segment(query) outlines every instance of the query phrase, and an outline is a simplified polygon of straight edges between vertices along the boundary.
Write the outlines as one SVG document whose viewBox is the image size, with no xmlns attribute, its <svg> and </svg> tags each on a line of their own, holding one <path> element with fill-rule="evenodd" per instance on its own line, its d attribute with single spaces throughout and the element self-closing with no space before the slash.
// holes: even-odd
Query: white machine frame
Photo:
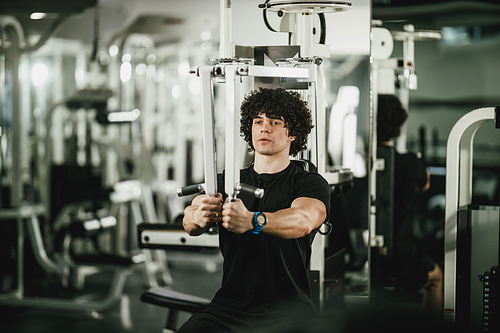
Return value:
<svg viewBox="0 0 500 333">
<path fill-rule="evenodd" d="M 225 83 L 225 114 L 226 118 L 225 139 L 225 191 L 230 199 L 234 200 L 240 191 L 248 191 L 258 197 L 263 196 L 263 191 L 240 183 L 240 151 L 239 143 L 240 114 L 242 77 L 293 78 L 300 82 L 308 82 L 308 104 L 313 116 L 313 129 L 309 138 L 309 145 L 311 152 L 310 161 L 316 165 L 319 173 L 331 184 L 338 184 L 353 176 L 351 171 L 342 169 L 326 170 L 327 153 L 326 138 L 325 81 L 320 59 L 315 52 L 319 51 L 322 58 L 330 54 L 323 54 L 324 48 L 313 43 L 312 34 L 312 13 L 342 12 L 350 9 L 350 3 L 337 1 L 282 1 L 268 2 L 260 6 L 272 10 L 279 10 L 299 16 L 301 30 L 296 39 L 301 48 L 301 59 L 286 59 L 281 66 L 273 66 L 253 65 L 253 59 L 234 59 L 235 46 L 231 44 L 230 20 L 231 16 L 230 0 L 221 0 L 221 39 L 219 63 L 213 66 L 198 67 L 194 73 L 201 78 L 203 127 L 205 171 L 205 183 L 189 186 L 191 194 L 203 191 L 208 195 L 213 195 L 217 192 L 215 152 L 213 86 L 212 78 Z M 310 270 L 319 271 L 319 306 L 323 310 L 324 300 L 324 274 L 326 237 L 316 237 L 313 246 Z M 191 238 L 163 231 L 147 231 L 148 235 L 156 237 L 155 244 L 172 245 L 178 244 L 180 237 Z M 183 245 L 188 243 L 194 246 L 210 246 L 217 237 L 210 234 L 195 242 L 184 240 Z M 188 186 L 177 191 L 179 195 L 190 194 L 184 191 Z M 143 231 L 141 236 L 142 242 L 147 232 Z"/>
<path fill-rule="evenodd" d="M 450 132 L 447 144 L 446 173 L 446 194 L 445 217 L 445 230 L 444 285 L 444 319 L 454 323 L 456 318 L 456 308 L 457 302 L 456 298 L 457 268 L 457 226 L 458 212 L 459 208 L 469 205 L 472 201 L 472 182 L 473 160 L 473 140 L 476 132 L 483 123 L 488 120 L 498 120 L 500 112 L 500 107 L 491 107 L 487 108 L 482 108 L 471 111 L 458 120 Z"/>
</svg>

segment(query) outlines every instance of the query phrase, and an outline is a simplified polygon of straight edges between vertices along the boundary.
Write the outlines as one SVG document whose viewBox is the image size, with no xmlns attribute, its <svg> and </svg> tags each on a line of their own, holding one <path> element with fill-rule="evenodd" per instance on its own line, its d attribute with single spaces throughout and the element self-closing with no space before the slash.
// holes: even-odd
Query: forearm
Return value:
<svg viewBox="0 0 500 333">
<path fill-rule="evenodd" d="M 266 216 L 268 222 L 261 232 L 280 238 L 287 239 L 293 239 L 302 237 L 309 234 L 312 230 L 319 227 L 326 220 L 327 216 L 325 204 L 319 200 L 310 198 L 305 198 L 301 197 L 293 201 L 290 208 L 286 208 L 275 212 L 263 212 Z M 253 220 L 255 215 L 254 212 L 248 211 L 240 199 L 235 202 L 226 202 L 223 207 L 222 216 L 222 226 L 231 232 L 240 234 L 254 230 Z"/>
<path fill-rule="evenodd" d="M 292 207 L 272 213 L 268 213 L 264 212 L 268 218 L 268 222 L 265 228 L 263 228 L 261 232 L 280 238 L 287 239 L 296 239 L 305 236 L 309 234 L 323 223 L 326 217 L 316 213 L 312 213 L 299 208 Z"/>
</svg>

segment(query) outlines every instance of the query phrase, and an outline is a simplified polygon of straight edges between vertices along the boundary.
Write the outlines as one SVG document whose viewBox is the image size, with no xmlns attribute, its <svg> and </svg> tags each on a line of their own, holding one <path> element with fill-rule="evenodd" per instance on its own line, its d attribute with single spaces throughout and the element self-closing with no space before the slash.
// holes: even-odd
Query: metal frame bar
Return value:
<svg viewBox="0 0 500 333">
<path fill-rule="evenodd" d="M 203 67 L 205 68 L 200 68 L 199 73 L 201 80 L 202 120 L 203 118 L 203 149 L 205 165 L 204 171 L 205 173 L 205 192 L 208 196 L 212 196 L 216 194 L 217 190 L 216 163 L 215 136 L 214 123 L 215 125 L 214 111 L 213 84 L 211 78 L 212 67 Z"/>
<path fill-rule="evenodd" d="M 444 316 L 446 320 L 454 323 L 456 316 L 456 285 L 457 273 L 456 269 L 457 261 L 457 213 L 458 209 L 471 203 L 472 193 L 473 140 L 477 130 L 487 119 L 495 120 L 495 108 L 482 108 L 471 111 L 458 120 L 450 132 L 447 144 L 446 173 L 446 194 L 445 217 L 445 231 L 444 286 Z"/>
<path fill-rule="evenodd" d="M 184 230 L 175 231 L 175 230 L 152 230 L 145 230 L 140 233 L 141 245 L 142 247 L 146 247 L 152 244 L 152 247 L 157 246 L 169 245 L 176 246 L 199 247 L 219 247 L 218 235 L 206 233 L 195 237 L 188 236 Z"/>
<path fill-rule="evenodd" d="M 304 79 L 309 79 L 311 75 L 310 68 L 302 67 L 276 67 L 253 65 L 247 65 L 243 66 L 238 66 L 238 74 L 251 76 L 258 77 L 276 77 Z"/>
<path fill-rule="evenodd" d="M 240 161 L 239 144 L 239 130 L 240 114 L 239 112 L 241 83 L 240 78 L 236 75 L 238 67 L 234 65 L 229 65 L 225 67 L 226 87 L 226 119 L 225 160 L 225 191 L 228 196 L 230 201 L 236 201 L 236 197 L 239 191 L 237 189 L 240 183 L 240 169 L 238 163 Z"/>
</svg>

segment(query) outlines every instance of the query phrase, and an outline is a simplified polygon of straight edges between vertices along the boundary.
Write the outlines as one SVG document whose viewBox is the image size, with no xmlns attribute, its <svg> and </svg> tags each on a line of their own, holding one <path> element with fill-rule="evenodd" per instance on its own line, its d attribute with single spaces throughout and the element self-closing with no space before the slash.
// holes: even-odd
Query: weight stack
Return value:
<svg viewBox="0 0 500 333">
<path fill-rule="evenodd" d="M 489 272 L 485 272 L 483 279 L 483 332 L 500 332 L 500 266 L 493 266 Z"/>
</svg>

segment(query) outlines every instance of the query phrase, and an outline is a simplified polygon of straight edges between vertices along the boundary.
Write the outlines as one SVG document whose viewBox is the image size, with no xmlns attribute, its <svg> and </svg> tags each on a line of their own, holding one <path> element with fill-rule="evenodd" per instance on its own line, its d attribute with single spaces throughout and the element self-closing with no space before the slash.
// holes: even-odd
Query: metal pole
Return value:
<svg viewBox="0 0 500 333">
<path fill-rule="evenodd" d="M 232 58 L 231 49 L 232 30 L 231 27 L 232 22 L 231 17 L 232 14 L 231 9 L 231 0 L 220 0 L 220 40 L 219 55 L 220 59 L 228 59 Z"/>
<path fill-rule="evenodd" d="M 213 87 L 211 73 L 212 67 L 208 68 L 204 68 L 200 69 L 201 87 L 202 112 L 203 124 L 203 141 L 204 149 L 203 151 L 205 164 L 205 192 L 208 196 L 212 196 L 216 194 L 217 190 L 216 161 L 215 139 L 214 130 L 215 125 L 214 112 Z"/>
<path fill-rule="evenodd" d="M 229 65 L 225 67 L 226 85 L 226 115 L 225 164 L 226 168 L 225 179 L 225 191 L 231 201 L 236 201 L 237 192 L 236 188 L 239 186 L 240 175 L 238 162 L 240 161 L 239 156 L 239 126 L 240 118 L 239 107 L 240 77 L 236 75 L 237 67 L 236 65 Z"/>
</svg>

